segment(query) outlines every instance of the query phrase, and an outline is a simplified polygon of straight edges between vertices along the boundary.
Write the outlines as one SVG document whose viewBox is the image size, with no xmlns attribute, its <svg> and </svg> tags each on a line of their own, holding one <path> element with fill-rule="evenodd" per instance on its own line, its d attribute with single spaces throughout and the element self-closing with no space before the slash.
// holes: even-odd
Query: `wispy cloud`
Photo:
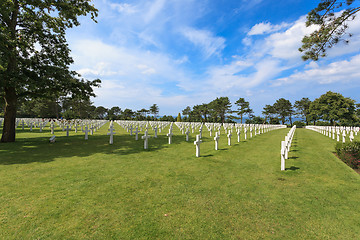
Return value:
<svg viewBox="0 0 360 240">
<path fill-rule="evenodd" d="M 248 33 L 248 35 L 252 36 L 253 35 L 260 35 L 272 33 L 288 27 L 290 25 L 287 23 L 283 23 L 276 25 L 272 25 L 271 23 L 267 22 L 262 22 L 253 26 Z"/>
<path fill-rule="evenodd" d="M 145 14 L 144 17 L 145 22 L 148 23 L 154 19 L 162 10 L 163 9 L 166 2 L 165 0 L 157 0 L 150 2 L 149 6 L 147 6 L 148 10 Z"/>
<path fill-rule="evenodd" d="M 200 47 L 202 51 L 205 58 L 208 58 L 214 55 L 220 56 L 221 55 L 221 51 L 225 48 L 225 38 L 221 37 L 217 37 L 211 32 L 207 30 L 201 30 L 188 27 L 181 29 L 181 33 L 191 42 L 196 46 Z"/>
<path fill-rule="evenodd" d="M 121 13 L 132 14 L 136 13 L 137 12 L 139 11 L 136 8 L 136 6 L 126 3 L 110 3 L 111 8 L 115 9 L 116 10 Z"/>
<path fill-rule="evenodd" d="M 326 84 L 339 83 L 343 84 L 347 83 L 360 84 L 360 73 L 359 69 L 360 63 L 360 54 L 353 57 L 349 60 L 338 61 L 327 64 L 320 66 L 317 64 L 311 64 L 307 66 L 307 70 L 301 72 L 295 73 L 287 77 L 278 79 L 277 81 L 277 85 L 288 83 L 286 84 L 290 84 L 299 81 L 306 81 L 321 84 Z"/>
</svg>

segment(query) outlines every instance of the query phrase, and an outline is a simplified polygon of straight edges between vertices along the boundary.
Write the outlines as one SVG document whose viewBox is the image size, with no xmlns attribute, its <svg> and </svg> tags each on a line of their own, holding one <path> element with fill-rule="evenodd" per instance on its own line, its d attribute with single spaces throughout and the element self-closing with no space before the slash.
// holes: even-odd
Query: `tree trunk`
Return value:
<svg viewBox="0 0 360 240">
<path fill-rule="evenodd" d="M 17 97 L 16 93 L 15 88 L 11 87 L 7 88 L 5 88 L 5 98 L 4 96 L 5 101 L 5 105 L 4 122 L 3 131 L 2 135 L 1 142 L 14 142 L 15 140 L 15 127 L 16 117 L 17 101 Z"/>
</svg>

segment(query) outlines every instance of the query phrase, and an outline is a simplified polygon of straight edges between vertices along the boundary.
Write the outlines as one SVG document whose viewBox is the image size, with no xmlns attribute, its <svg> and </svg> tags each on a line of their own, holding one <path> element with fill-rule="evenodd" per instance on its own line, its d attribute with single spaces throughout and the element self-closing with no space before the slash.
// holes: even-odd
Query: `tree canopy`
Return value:
<svg viewBox="0 0 360 240">
<path fill-rule="evenodd" d="M 243 98 L 239 98 L 235 103 L 238 107 L 237 111 L 235 112 L 240 116 L 241 122 L 242 124 L 243 122 L 243 115 L 247 114 L 249 115 L 254 112 L 253 111 L 249 106 L 250 106 L 249 102 L 245 101 L 245 99 Z"/>
<path fill-rule="evenodd" d="M 310 102 L 309 98 L 302 98 L 301 100 L 295 101 L 294 107 L 296 108 L 296 114 L 299 116 L 304 118 L 307 125 L 309 122 L 310 107 L 311 101 Z"/>
<path fill-rule="evenodd" d="M 66 29 L 79 25 L 78 17 L 90 14 L 93 20 L 97 15 L 97 9 L 87 0 L 60 1 L 56 0 L 39 1 L 27 0 L 0 1 L 0 21 L 1 25 L 0 32 L 0 95 L 5 101 L 4 125 L 1 142 L 15 142 L 15 122 L 19 99 L 40 97 L 57 98 L 61 96 L 76 96 L 87 98 L 94 95 L 92 87 L 99 86 L 100 80 L 89 81 L 81 78 L 77 73 L 69 69 L 70 64 L 73 63 L 65 35 Z"/>
<path fill-rule="evenodd" d="M 318 98 L 313 101 L 310 105 L 310 111 L 313 115 L 317 116 L 317 119 L 322 119 L 330 122 L 330 124 L 335 125 L 335 122 L 340 121 L 351 121 L 355 120 L 355 101 L 349 98 L 344 98 L 341 94 L 328 91 L 327 93 L 322 95 Z"/>
<path fill-rule="evenodd" d="M 345 37 L 348 29 L 348 22 L 355 19 L 356 15 L 360 10 L 359 6 L 354 4 L 355 0 L 321 0 L 317 7 L 308 13 L 306 25 L 308 27 L 313 25 L 318 26 L 318 29 L 306 36 L 302 40 L 302 45 L 299 51 L 304 53 L 302 57 L 304 61 L 310 59 L 317 61 L 320 57 L 326 57 L 326 50 L 332 47 L 342 41 L 348 43 L 349 39 L 352 35 L 351 33 L 347 34 L 348 38 Z"/>
<path fill-rule="evenodd" d="M 152 104 L 154 105 L 150 106 L 149 112 L 154 115 L 155 119 L 156 118 L 159 112 L 159 106 L 158 108 L 157 104 Z"/>
</svg>

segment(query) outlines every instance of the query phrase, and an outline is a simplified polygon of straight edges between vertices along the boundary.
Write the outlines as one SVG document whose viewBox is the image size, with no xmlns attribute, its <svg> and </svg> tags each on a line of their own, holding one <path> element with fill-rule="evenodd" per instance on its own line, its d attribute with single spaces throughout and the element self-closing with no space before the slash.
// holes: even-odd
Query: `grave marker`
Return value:
<svg viewBox="0 0 360 240">
<path fill-rule="evenodd" d="M 113 135 L 115 134 L 113 126 L 110 126 L 109 131 L 111 131 L 106 134 L 111 136 L 110 137 L 109 144 L 113 144 Z"/>
<path fill-rule="evenodd" d="M 88 134 L 90 131 L 89 129 L 88 131 L 88 126 L 85 126 L 85 129 L 83 131 L 85 134 L 85 140 L 88 140 Z"/>
<path fill-rule="evenodd" d="M 148 131 L 146 129 L 144 136 L 142 136 L 142 139 L 144 139 L 144 149 L 148 149 L 148 139 L 152 136 L 148 135 Z"/>
<path fill-rule="evenodd" d="M 196 157 L 200 157 L 200 145 L 202 142 L 202 140 L 200 140 L 200 135 L 196 135 L 196 141 L 194 141 L 194 145 L 196 145 Z"/>
<path fill-rule="evenodd" d="M 218 141 L 220 137 L 218 133 L 219 132 L 215 132 L 215 138 L 214 136 L 215 146 L 215 150 L 218 150 Z"/>
<path fill-rule="evenodd" d="M 137 126 L 135 132 L 134 130 L 135 136 L 135 140 L 138 140 L 138 133 L 141 131 L 139 131 Z"/>
</svg>

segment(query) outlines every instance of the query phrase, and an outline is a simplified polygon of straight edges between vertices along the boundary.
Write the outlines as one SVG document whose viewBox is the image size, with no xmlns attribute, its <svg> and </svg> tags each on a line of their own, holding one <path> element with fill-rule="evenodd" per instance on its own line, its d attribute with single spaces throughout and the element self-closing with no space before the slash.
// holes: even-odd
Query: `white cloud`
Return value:
<svg viewBox="0 0 360 240">
<path fill-rule="evenodd" d="M 136 67 L 142 71 L 141 73 L 147 75 L 151 75 L 156 73 L 156 70 L 155 69 L 143 64 L 141 64 Z"/>
<path fill-rule="evenodd" d="M 317 64 L 311 64 L 307 65 L 308 70 L 307 70 L 293 74 L 288 77 L 278 79 L 276 84 L 279 85 L 286 83 L 290 84 L 296 82 L 301 81 L 305 81 L 321 84 L 326 84 L 337 83 L 341 84 L 350 83 L 360 83 L 360 73 L 359 69 L 360 63 L 360 54 L 355 56 L 348 60 L 339 61 L 328 64 L 324 64 L 324 66 L 320 66 Z"/>
<path fill-rule="evenodd" d="M 120 74 L 120 72 L 112 71 L 110 68 L 109 64 L 104 62 L 100 62 L 96 64 L 95 64 L 92 69 L 88 68 L 82 68 L 77 71 L 80 74 L 84 76 L 94 75 L 95 76 L 111 76 L 116 74 Z"/>
<path fill-rule="evenodd" d="M 147 24 L 148 23 L 154 19 L 159 13 L 163 9 L 166 2 L 165 0 L 156 0 L 151 3 L 150 2 L 150 6 L 147 6 L 148 10 L 146 14 L 145 12 L 144 19 Z"/>
<path fill-rule="evenodd" d="M 271 23 L 267 22 L 262 22 L 253 26 L 248 33 L 249 36 L 256 35 L 260 35 L 267 34 L 271 33 L 276 32 L 283 29 L 288 27 L 290 25 L 287 23 L 283 23 L 276 25 L 272 25 Z"/>
<path fill-rule="evenodd" d="M 243 61 L 236 60 L 227 65 L 214 67 L 208 70 L 208 76 L 209 80 L 207 81 L 208 87 L 207 92 L 212 92 L 220 94 L 237 95 L 239 91 L 244 92 L 256 87 L 265 82 L 272 80 L 273 77 L 277 76 L 282 69 L 279 65 L 279 61 L 273 59 L 267 58 L 257 62 L 253 62 L 249 60 Z"/>
<path fill-rule="evenodd" d="M 200 47 L 202 50 L 205 58 L 208 58 L 214 55 L 220 55 L 221 51 L 225 48 L 225 38 L 221 37 L 216 37 L 212 32 L 205 30 L 200 30 L 188 27 L 187 28 L 183 28 L 181 31 L 184 36 L 195 45 Z"/>
<path fill-rule="evenodd" d="M 116 10 L 121 13 L 132 14 L 133 14 L 137 12 L 138 12 L 138 11 L 135 6 L 131 5 L 127 3 L 121 3 L 119 4 L 115 3 L 111 3 L 110 6 L 111 8 Z"/>
</svg>

